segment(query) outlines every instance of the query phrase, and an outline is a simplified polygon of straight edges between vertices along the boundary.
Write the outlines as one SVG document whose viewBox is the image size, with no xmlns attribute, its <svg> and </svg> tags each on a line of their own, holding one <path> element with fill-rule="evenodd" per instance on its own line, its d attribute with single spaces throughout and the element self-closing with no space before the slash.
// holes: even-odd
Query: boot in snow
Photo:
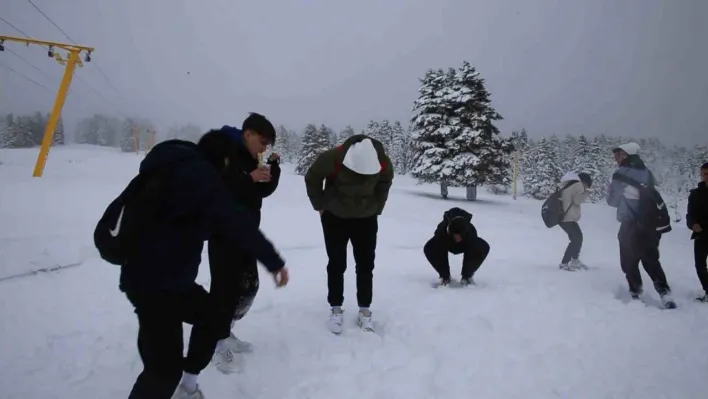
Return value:
<svg viewBox="0 0 708 399">
<path fill-rule="evenodd" d="M 330 315 L 329 319 L 327 323 L 328 329 L 334 334 L 341 334 L 343 330 L 343 309 L 337 309 L 333 308 Z"/>
<path fill-rule="evenodd" d="M 475 284 L 474 280 L 472 276 L 468 277 L 462 277 L 460 280 L 460 285 L 464 287 L 466 286 L 473 285 Z"/>
<path fill-rule="evenodd" d="M 180 384 L 174 394 L 173 393 L 172 399 L 206 399 L 202 392 L 198 386 L 194 392 L 189 392 L 184 386 Z"/>
<path fill-rule="evenodd" d="M 447 278 L 440 277 L 438 282 L 438 286 L 448 286 L 451 284 L 451 280 L 448 276 Z"/>
<path fill-rule="evenodd" d="M 366 331 L 374 331 L 374 326 L 373 322 L 371 318 L 371 312 L 367 309 L 361 309 L 358 314 L 357 321 L 358 326 L 362 329 Z"/>
<path fill-rule="evenodd" d="M 212 363 L 217 369 L 219 371 L 224 374 L 231 374 L 240 371 L 242 367 L 242 358 L 234 355 L 235 352 L 227 345 L 226 339 L 218 342 L 214 355 L 212 358 Z"/>
<path fill-rule="evenodd" d="M 643 294 L 643 290 L 640 288 L 639 290 L 635 291 L 630 290 L 629 292 L 632 299 L 637 300 L 641 298 L 639 297 Z"/>
<path fill-rule="evenodd" d="M 662 305 L 667 309 L 675 309 L 677 306 L 675 302 L 672 297 L 670 292 L 669 292 L 662 295 L 660 295 Z"/>
<path fill-rule="evenodd" d="M 578 268 L 573 266 L 569 263 L 562 263 L 559 265 L 559 269 L 565 271 L 574 271 L 578 270 Z"/>
<path fill-rule="evenodd" d="M 249 353 L 253 351 L 253 346 L 251 343 L 241 340 L 231 333 L 230 337 L 226 338 L 224 344 L 235 353 Z"/>
<path fill-rule="evenodd" d="M 577 258 L 574 258 L 569 262 L 569 266 L 574 267 L 572 268 L 578 269 L 587 270 L 588 268 L 584 263 Z"/>
</svg>

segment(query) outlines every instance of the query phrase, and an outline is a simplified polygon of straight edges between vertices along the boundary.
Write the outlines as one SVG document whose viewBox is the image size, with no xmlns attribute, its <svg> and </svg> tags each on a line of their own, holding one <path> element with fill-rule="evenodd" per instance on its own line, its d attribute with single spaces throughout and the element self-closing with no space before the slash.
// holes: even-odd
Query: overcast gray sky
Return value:
<svg viewBox="0 0 708 399">
<path fill-rule="evenodd" d="M 300 129 L 307 123 L 327 124 L 338 130 L 349 124 L 360 130 L 370 118 L 409 121 L 420 78 L 428 68 L 457 67 L 466 59 L 478 68 L 492 95 L 492 104 L 506 119 L 498 124 L 505 135 L 524 126 L 532 137 L 555 133 L 654 136 L 686 143 L 708 140 L 708 1 L 704 0 L 260 0 L 32 0 L 76 42 L 97 47 L 93 58 L 108 80 L 91 63 L 76 72 L 88 85 L 75 79 L 64 116 L 73 119 L 96 111 L 150 116 L 162 128 L 175 123 L 193 122 L 204 128 L 240 123 L 248 111 L 264 112 L 274 123 Z M 0 54 L 0 64 L 11 67 L 50 89 L 51 93 L 0 67 L 0 111 L 49 110 L 62 70 L 41 48 L 5 44 L 45 73 L 47 77 L 7 51 Z M 48 40 L 68 40 L 26 0 L 0 0 L 0 16 L 31 36 Z M 19 34 L 0 20 L 0 34 Z"/>
</svg>

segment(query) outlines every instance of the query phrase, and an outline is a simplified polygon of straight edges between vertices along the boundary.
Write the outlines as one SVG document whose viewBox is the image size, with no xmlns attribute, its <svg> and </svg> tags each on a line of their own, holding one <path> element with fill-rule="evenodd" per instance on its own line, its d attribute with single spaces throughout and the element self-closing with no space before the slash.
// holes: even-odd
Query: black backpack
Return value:
<svg viewBox="0 0 708 399">
<path fill-rule="evenodd" d="M 667 206 L 658 190 L 652 185 L 644 185 L 633 179 L 622 174 L 615 172 L 612 178 L 630 185 L 638 189 L 639 193 L 639 206 L 638 210 L 635 214 L 638 224 L 645 230 L 655 232 L 662 234 L 672 231 L 671 220 Z"/>
<path fill-rule="evenodd" d="M 551 228 L 559 224 L 565 216 L 570 208 L 564 210 L 562 202 L 562 192 L 572 185 L 579 181 L 574 180 L 568 182 L 563 188 L 559 188 L 546 199 L 542 205 L 541 214 L 543 220 L 546 227 Z"/>
<path fill-rule="evenodd" d="M 138 174 L 127 186 L 120 195 L 109 204 L 98 222 L 94 231 L 94 243 L 102 259 L 112 264 L 121 266 L 127 263 L 129 259 L 140 251 L 141 244 L 145 242 L 143 238 L 152 232 L 153 222 L 159 218 L 163 207 L 165 190 L 169 168 L 148 174 Z"/>
</svg>

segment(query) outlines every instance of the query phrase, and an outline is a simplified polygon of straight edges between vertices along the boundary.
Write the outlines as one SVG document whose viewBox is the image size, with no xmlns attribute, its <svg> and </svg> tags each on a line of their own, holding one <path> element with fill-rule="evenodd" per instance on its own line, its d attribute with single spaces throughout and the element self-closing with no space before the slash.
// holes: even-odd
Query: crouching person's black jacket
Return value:
<svg viewBox="0 0 708 399">
<path fill-rule="evenodd" d="M 443 219 L 438 225 L 434 234 L 435 239 L 446 245 L 448 249 L 454 252 L 460 252 L 473 243 L 473 240 L 478 237 L 478 233 L 471 221 L 472 215 L 460 208 L 452 208 L 444 213 Z M 462 239 L 458 244 L 454 239 L 453 234 L 459 234 Z"/>
<path fill-rule="evenodd" d="M 237 204 L 232 194 L 227 188 L 219 171 L 198 150 L 195 144 L 178 140 L 172 140 L 155 146 L 140 165 L 140 173 L 149 173 L 160 168 L 169 168 L 159 207 L 159 216 L 150 221 L 149 232 L 140 236 L 139 250 L 121 269 L 120 287 L 124 291 L 180 291 L 193 285 L 198 273 L 204 242 L 214 235 L 224 237 L 253 255 L 271 272 L 277 271 L 284 266 L 284 262 L 275 250 L 273 246 L 260 231 L 254 218 Z"/>
</svg>

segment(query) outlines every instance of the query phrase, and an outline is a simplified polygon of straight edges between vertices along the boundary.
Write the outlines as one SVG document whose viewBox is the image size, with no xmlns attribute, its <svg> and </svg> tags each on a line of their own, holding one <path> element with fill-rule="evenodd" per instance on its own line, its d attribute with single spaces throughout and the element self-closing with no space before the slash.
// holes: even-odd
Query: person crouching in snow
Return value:
<svg viewBox="0 0 708 399">
<path fill-rule="evenodd" d="M 583 235 L 578 222 L 581 217 L 581 204 L 586 201 L 590 193 L 590 189 L 592 185 L 591 177 L 586 173 L 567 172 L 560 180 L 559 187 L 561 190 L 561 202 L 565 213 L 563 218 L 559 225 L 567 234 L 570 241 L 566 249 L 559 268 L 562 270 L 572 271 L 588 268 L 579 259 L 579 255 L 582 249 Z"/>
<path fill-rule="evenodd" d="M 460 208 L 454 207 L 444 213 L 442 222 L 438 224 L 433 237 L 424 245 L 424 254 L 434 269 L 438 272 L 440 280 L 439 284 L 445 286 L 451 283 L 449 260 L 448 253 L 457 254 L 463 254 L 463 258 L 460 284 L 464 286 L 474 283 L 473 276 L 487 257 L 490 249 L 489 244 L 477 235 L 477 231 L 471 221 L 473 215 Z"/>
<path fill-rule="evenodd" d="M 373 273 L 378 231 L 378 218 L 385 206 L 394 175 L 391 162 L 380 142 L 365 135 L 354 135 L 346 140 L 342 145 L 324 152 L 314 162 L 306 173 L 305 180 L 308 196 L 313 207 L 320 214 L 326 250 L 328 257 L 327 271 L 328 277 L 328 302 L 332 309 L 328 325 L 331 332 L 337 334 L 342 333 L 343 315 L 342 307 L 344 275 L 347 264 L 347 246 L 351 240 L 356 267 L 357 297 L 359 310 L 357 321 L 363 330 L 373 331 L 373 324 L 369 307 L 372 300 Z"/>
</svg>

